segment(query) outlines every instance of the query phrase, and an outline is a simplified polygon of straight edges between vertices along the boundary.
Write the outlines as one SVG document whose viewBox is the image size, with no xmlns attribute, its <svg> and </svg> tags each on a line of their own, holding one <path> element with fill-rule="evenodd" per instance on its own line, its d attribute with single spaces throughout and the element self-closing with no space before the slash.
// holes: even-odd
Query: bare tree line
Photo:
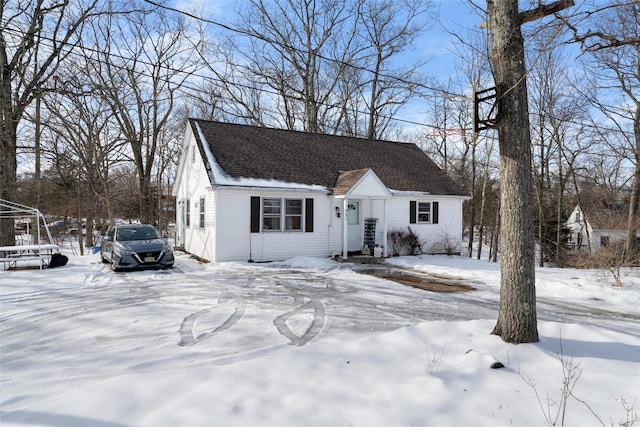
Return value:
<svg viewBox="0 0 640 427">
<path fill-rule="evenodd" d="M 42 153 L 48 165 L 55 164 L 60 155 L 75 163 L 87 185 L 100 201 L 102 215 L 113 221 L 109 172 L 123 162 L 135 167 L 138 216 L 143 221 L 153 222 L 157 189 L 177 160 L 180 132 L 185 116 L 192 115 L 317 132 L 344 133 L 372 138 L 383 136 L 390 127 L 394 112 L 416 94 L 418 63 L 400 70 L 389 65 L 393 56 L 407 48 L 427 24 L 432 5 L 416 1 L 391 2 L 387 0 L 365 3 L 350 0 L 314 1 L 248 2 L 236 27 L 244 34 L 263 34 L 261 38 L 245 37 L 239 41 L 236 33 L 216 37 L 206 25 L 207 20 L 195 20 L 149 2 L 83 2 L 73 5 L 62 3 L 49 9 L 43 0 L 33 4 L 3 1 L 3 50 L 7 65 L 5 112 L 6 123 L 3 142 L 10 154 L 2 159 L 9 162 L 3 169 L 3 197 L 12 198 L 17 187 L 17 154 L 35 152 L 38 165 Z M 80 124 L 64 110 L 85 111 L 85 121 L 105 119 L 100 127 L 94 122 L 91 127 L 113 132 L 94 131 Z M 30 134 L 30 122 L 38 123 L 36 147 L 16 135 L 18 127 Z M 47 52 L 51 57 L 42 63 L 40 52 Z M 37 182 L 43 173 L 38 166 L 34 174 Z"/>
</svg>

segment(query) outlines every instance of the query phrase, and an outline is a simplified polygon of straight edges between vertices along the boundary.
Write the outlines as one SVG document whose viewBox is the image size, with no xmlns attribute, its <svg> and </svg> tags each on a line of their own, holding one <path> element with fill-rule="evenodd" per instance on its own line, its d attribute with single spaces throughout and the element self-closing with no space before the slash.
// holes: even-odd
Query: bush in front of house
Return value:
<svg viewBox="0 0 640 427">
<path fill-rule="evenodd" d="M 403 229 L 393 229 L 388 232 L 387 238 L 391 256 L 412 255 L 424 254 L 423 246 L 427 243 L 413 232 L 409 226 L 407 230 Z"/>
</svg>

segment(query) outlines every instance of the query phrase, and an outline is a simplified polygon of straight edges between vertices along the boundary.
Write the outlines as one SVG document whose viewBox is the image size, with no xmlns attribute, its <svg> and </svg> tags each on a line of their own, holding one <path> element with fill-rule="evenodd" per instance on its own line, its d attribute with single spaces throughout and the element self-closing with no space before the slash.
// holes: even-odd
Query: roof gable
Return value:
<svg viewBox="0 0 640 427">
<path fill-rule="evenodd" d="M 379 178 L 372 169 L 363 169 L 359 170 L 342 172 L 339 176 L 333 194 L 337 196 L 342 196 L 360 198 L 374 197 L 377 198 L 391 198 L 392 196 L 389 190 Z"/>
<path fill-rule="evenodd" d="M 581 211 L 584 218 L 594 230 L 607 230 L 611 231 L 616 230 L 626 230 L 628 226 L 629 214 L 628 207 L 622 206 L 609 207 L 592 203 L 586 203 L 575 207 Z M 637 218 L 634 224 L 634 228 L 640 228 L 640 218 Z"/>
<path fill-rule="evenodd" d="M 201 153 L 208 148 L 213 158 L 203 155 L 205 162 L 215 161 L 216 165 L 206 164 L 207 171 L 217 167 L 229 177 L 237 179 L 274 180 L 282 182 L 324 186 L 329 189 L 338 188 L 339 178 L 342 172 L 372 169 L 384 185 L 391 190 L 427 193 L 437 195 L 451 195 L 466 196 L 465 192 L 414 144 L 310 133 L 209 121 L 189 119 Z"/>
</svg>

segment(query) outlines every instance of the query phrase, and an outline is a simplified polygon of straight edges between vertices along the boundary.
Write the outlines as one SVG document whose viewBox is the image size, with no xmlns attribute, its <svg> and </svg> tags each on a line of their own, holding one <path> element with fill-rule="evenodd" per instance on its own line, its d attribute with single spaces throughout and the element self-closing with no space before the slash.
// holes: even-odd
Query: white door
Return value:
<svg viewBox="0 0 640 427">
<path fill-rule="evenodd" d="M 348 200 L 346 215 L 347 227 L 347 247 L 348 251 L 358 251 L 362 249 L 362 226 L 360 216 L 360 201 Z"/>
</svg>

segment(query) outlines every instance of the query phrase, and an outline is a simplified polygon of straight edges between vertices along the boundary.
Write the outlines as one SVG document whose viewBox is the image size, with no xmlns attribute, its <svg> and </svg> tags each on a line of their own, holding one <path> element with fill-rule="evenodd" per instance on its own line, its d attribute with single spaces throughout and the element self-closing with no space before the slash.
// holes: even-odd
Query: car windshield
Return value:
<svg viewBox="0 0 640 427">
<path fill-rule="evenodd" d="M 139 227 L 135 228 L 121 228 L 117 230 L 116 240 L 119 241 L 148 240 L 153 239 L 160 239 L 161 237 L 160 233 L 154 228 L 150 227 Z"/>
</svg>

